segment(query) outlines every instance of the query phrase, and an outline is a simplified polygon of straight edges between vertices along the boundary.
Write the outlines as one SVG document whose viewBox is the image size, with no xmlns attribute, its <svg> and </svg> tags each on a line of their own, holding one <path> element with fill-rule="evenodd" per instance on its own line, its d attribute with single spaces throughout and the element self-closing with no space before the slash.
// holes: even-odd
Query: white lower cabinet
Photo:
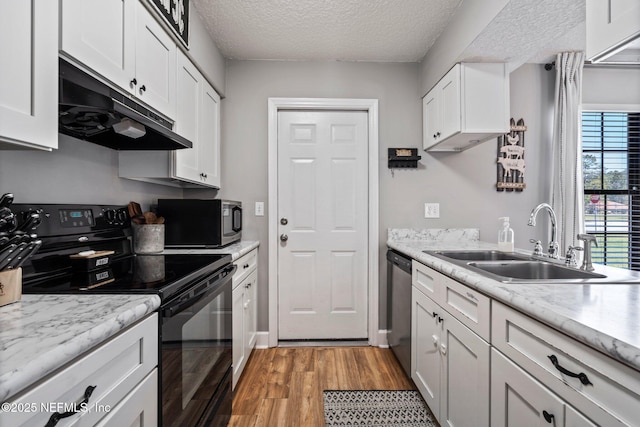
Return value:
<svg viewBox="0 0 640 427">
<path fill-rule="evenodd" d="M 489 426 L 489 381 L 490 345 L 414 286 L 412 293 L 412 378 L 431 410 L 442 426 L 470 427 Z"/>
<path fill-rule="evenodd" d="M 559 427 L 565 426 L 564 405 L 562 401 L 537 381 L 493 348 L 491 365 L 492 373 L 491 384 L 492 392 L 491 399 L 492 427 L 538 427 L 546 425 Z"/>
<path fill-rule="evenodd" d="M 257 330 L 257 250 L 256 248 L 233 263 L 238 267 L 233 277 L 232 306 L 232 325 L 233 331 L 232 336 L 233 378 L 232 382 L 234 390 L 249 357 L 256 344 Z"/>
<path fill-rule="evenodd" d="M 544 384 L 545 389 L 555 394 L 578 414 L 567 415 L 567 425 L 597 425 L 605 427 L 632 426 L 640 426 L 640 373 L 612 359 L 501 303 L 494 301 L 492 316 L 492 338 L 494 347 L 525 371 L 538 383 Z M 581 417 L 588 419 L 591 424 L 572 421 Z M 491 372 L 493 376 L 500 374 L 494 367 Z M 499 391 L 493 383 L 493 393 Z"/>
<path fill-rule="evenodd" d="M 157 425 L 157 407 L 158 317 L 155 313 L 94 349 L 76 361 L 7 402 L 11 405 L 26 410 L 15 412 L 0 412 L 0 426 L 44 426 L 54 414 L 77 410 L 77 413 L 61 419 L 59 425 L 69 426 L 120 425 Z M 85 404 L 78 404 L 84 400 Z"/>
</svg>

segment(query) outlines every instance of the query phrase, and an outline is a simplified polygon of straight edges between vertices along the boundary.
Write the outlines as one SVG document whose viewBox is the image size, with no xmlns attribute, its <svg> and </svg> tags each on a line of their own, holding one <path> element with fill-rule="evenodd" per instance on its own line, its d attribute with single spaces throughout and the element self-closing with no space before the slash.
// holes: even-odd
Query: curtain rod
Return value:
<svg viewBox="0 0 640 427">
<path fill-rule="evenodd" d="M 549 71 L 555 68 L 555 61 L 551 62 L 544 65 L 545 70 Z"/>
</svg>

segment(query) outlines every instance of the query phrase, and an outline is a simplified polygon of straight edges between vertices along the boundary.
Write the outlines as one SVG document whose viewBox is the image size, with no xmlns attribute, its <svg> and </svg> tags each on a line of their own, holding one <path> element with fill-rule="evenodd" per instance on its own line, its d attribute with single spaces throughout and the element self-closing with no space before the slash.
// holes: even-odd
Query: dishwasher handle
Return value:
<svg viewBox="0 0 640 427">
<path fill-rule="evenodd" d="M 397 252 L 392 250 L 387 250 L 387 258 L 388 262 L 408 273 L 411 274 L 412 264 L 412 260 Z"/>
</svg>

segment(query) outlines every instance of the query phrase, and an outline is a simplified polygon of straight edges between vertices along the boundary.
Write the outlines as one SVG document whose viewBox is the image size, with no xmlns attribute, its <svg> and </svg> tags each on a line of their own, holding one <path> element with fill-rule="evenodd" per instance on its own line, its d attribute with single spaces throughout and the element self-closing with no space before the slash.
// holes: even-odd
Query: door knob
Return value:
<svg viewBox="0 0 640 427">
<path fill-rule="evenodd" d="M 288 236 L 286 234 L 282 234 L 281 236 L 280 234 L 280 239 L 282 242 L 286 242 L 288 240 Z"/>
<path fill-rule="evenodd" d="M 283 217 L 280 221 L 281 225 L 287 225 L 288 223 L 288 219 Z"/>
</svg>

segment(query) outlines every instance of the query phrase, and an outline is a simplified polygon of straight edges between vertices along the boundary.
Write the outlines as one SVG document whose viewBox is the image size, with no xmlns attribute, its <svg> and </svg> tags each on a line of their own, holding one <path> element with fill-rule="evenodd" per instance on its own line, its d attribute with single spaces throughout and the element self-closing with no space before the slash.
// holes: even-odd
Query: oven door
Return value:
<svg viewBox="0 0 640 427">
<path fill-rule="evenodd" d="M 203 425 L 226 426 L 230 418 L 231 402 L 232 319 L 231 304 L 231 277 L 237 267 L 230 265 L 198 282 L 161 306 L 160 349 L 161 383 L 159 387 L 160 416 L 162 421 L 162 426 L 198 426 Z"/>
</svg>

